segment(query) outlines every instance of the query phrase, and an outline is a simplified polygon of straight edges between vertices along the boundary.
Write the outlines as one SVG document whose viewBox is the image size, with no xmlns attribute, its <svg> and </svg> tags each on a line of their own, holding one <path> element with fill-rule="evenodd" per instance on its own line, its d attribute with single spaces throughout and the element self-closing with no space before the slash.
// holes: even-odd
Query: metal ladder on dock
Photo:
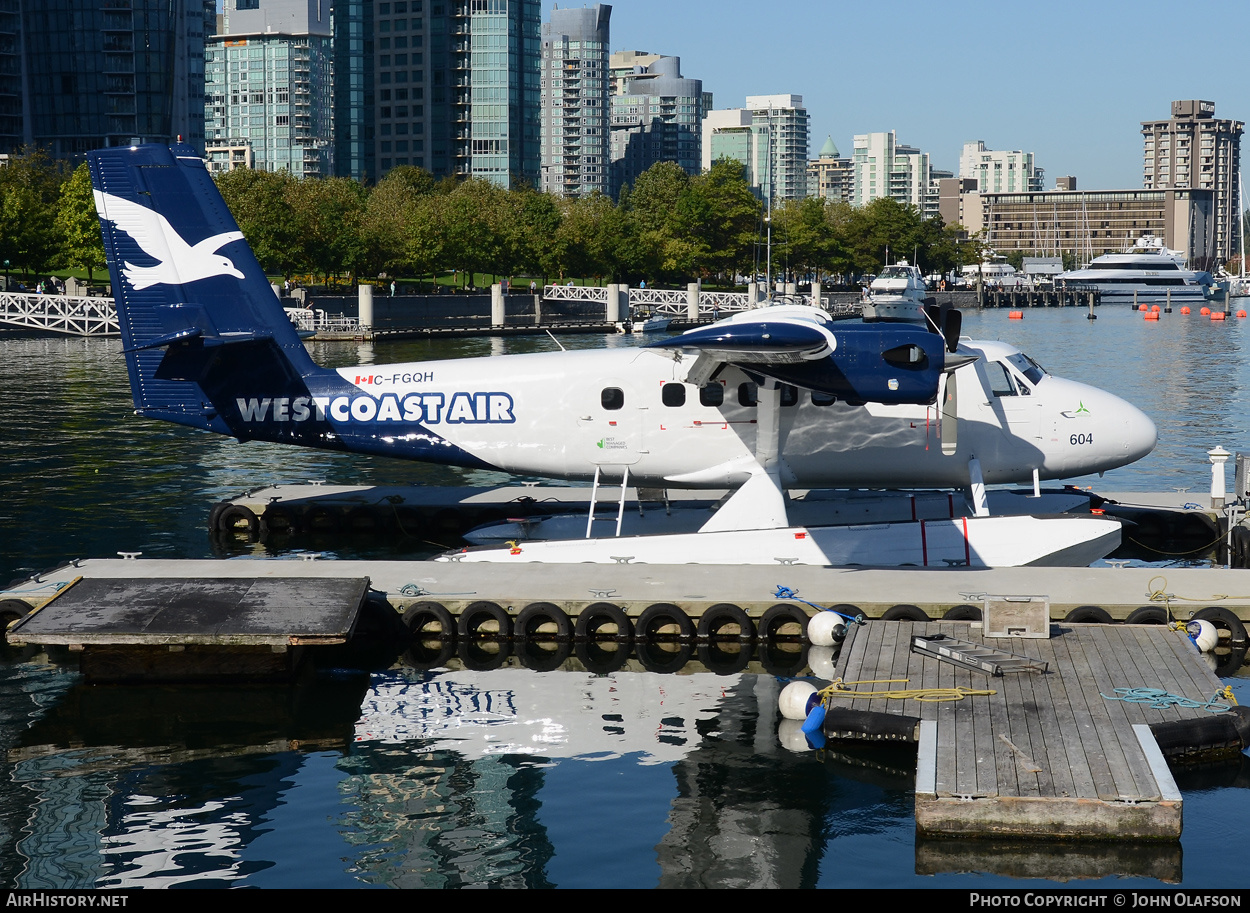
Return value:
<svg viewBox="0 0 1250 913">
<path fill-rule="evenodd" d="M 911 652 L 954 664 L 960 667 L 992 676 L 999 677 L 1006 673 L 1031 672 L 1044 673 L 1049 669 L 1046 662 L 995 648 L 962 640 L 943 634 L 931 635 L 912 635 Z"/>
</svg>

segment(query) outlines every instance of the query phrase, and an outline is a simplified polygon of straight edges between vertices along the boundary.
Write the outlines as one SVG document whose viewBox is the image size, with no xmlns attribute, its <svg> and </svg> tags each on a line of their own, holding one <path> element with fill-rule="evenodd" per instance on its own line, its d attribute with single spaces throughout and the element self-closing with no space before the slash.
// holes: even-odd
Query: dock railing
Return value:
<svg viewBox="0 0 1250 913">
<path fill-rule="evenodd" d="M 80 336 L 118 336 L 120 332 L 114 303 L 112 298 L 50 295 L 28 293 L 0 292 L 0 324 L 36 330 Z"/>
</svg>

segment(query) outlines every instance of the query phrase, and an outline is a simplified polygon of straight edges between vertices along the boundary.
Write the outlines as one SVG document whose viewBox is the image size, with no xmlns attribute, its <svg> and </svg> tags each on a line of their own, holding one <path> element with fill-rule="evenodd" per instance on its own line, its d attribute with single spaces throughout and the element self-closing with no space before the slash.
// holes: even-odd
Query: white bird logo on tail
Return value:
<svg viewBox="0 0 1250 913">
<path fill-rule="evenodd" d="M 241 280 L 245 278 L 229 258 L 215 253 L 224 245 L 243 238 L 241 231 L 224 232 L 207 238 L 192 246 L 186 243 L 163 215 L 131 201 L 96 190 L 94 194 L 96 207 L 101 218 L 114 223 L 118 229 L 126 234 L 150 257 L 158 262 L 155 266 L 141 267 L 125 261 L 122 273 L 136 291 L 160 284 L 184 284 L 220 275 L 230 275 Z"/>
</svg>

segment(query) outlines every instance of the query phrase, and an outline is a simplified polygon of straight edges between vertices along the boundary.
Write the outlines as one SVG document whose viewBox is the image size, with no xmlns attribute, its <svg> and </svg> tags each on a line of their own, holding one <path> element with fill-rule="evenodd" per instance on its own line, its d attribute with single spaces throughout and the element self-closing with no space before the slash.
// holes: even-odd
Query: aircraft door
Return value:
<svg viewBox="0 0 1250 913">
<path fill-rule="evenodd" d="M 592 466 L 635 465 L 644 454 L 642 432 L 646 410 L 640 402 L 641 396 L 628 385 L 616 380 L 609 380 L 594 384 L 588 384 L 583 403 L 584 407 L 578 414 L 578 451 Z"/>
</svg>

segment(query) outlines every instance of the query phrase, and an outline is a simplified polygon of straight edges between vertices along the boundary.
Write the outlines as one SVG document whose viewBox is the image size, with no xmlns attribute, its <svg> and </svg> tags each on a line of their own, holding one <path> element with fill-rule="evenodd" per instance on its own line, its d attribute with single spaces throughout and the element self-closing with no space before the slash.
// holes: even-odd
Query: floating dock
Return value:
<svg viewBox="0 0 1250 913">
<path fill-rule="evenodd" d="M 881 682 L 873 685 L 850 685 L 852 691 L 951 688 L 994 692 L 943 702 L 833 697 L 843 727 L 860 715 L 866 729 L 882 729 L 873 719 L 885 714 L 919 722 L 915 809 L 918 835 L 1059 839 L 1174 840 L 1182 833 L 1182 801 L 1154 733 L 1181 724 L 1233 725 L 1239 714 L 1213 714 L 1200 707 L 1163 706 L 1120 700 L 1122 689 L 1156 689 L 1204 704 L 1223 688 L 1186 636 L 1158 625 L 1052 625 L 1050 638 L 985 638 L 983 643 L 1026 655 L 1046 667 L 1046 672 L 1016 672 L 990 677 L 911 651 L 912 635 L 946 634 L 981 641 L 979 626 L 899 623 L 853 627 L 836 666 L 836 675 L 846 683 Z"/>
</svg>

